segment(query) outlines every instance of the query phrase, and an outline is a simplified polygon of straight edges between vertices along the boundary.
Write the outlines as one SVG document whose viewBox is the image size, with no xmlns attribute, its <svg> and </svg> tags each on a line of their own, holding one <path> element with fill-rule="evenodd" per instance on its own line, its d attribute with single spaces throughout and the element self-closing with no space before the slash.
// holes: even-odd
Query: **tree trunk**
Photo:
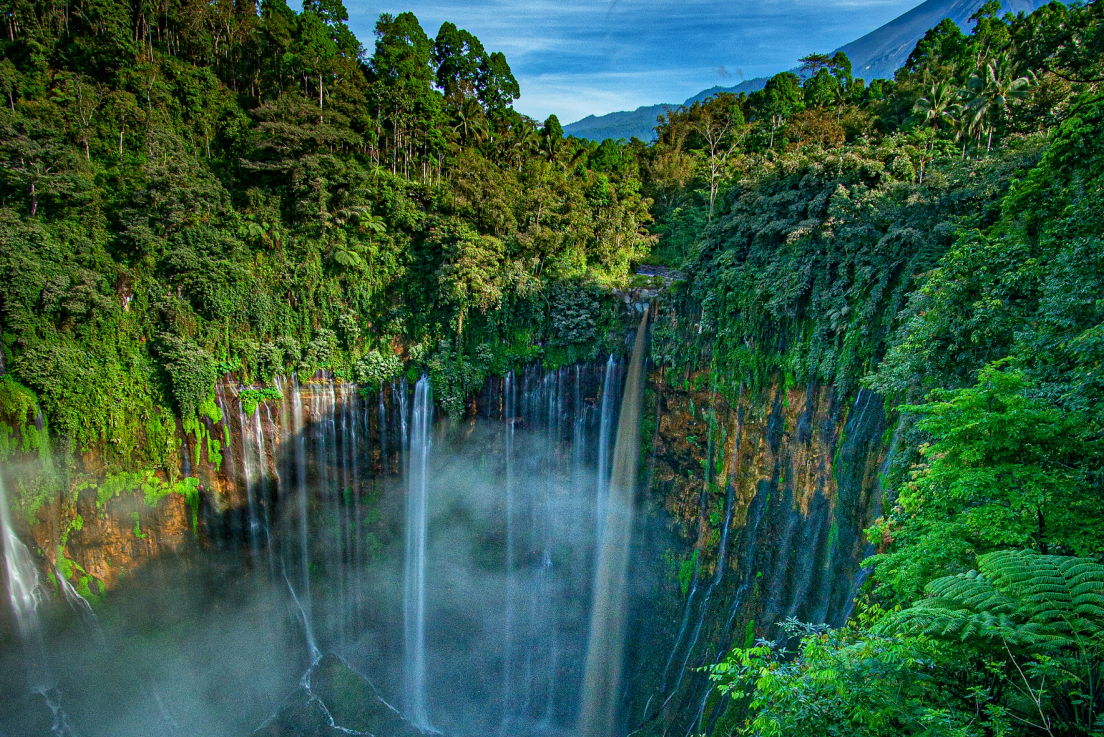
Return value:
<svg viewBox="0 0 1104 737">
<path fill-rule="evenodd" d="M 1041 507 L 1037 509 L 1038 535 L 1038 540 L 1040 552 L 1044 555 L 1048 555 L 1048 546 L 1045 537 L 1045 518 Z"/>
</svg>

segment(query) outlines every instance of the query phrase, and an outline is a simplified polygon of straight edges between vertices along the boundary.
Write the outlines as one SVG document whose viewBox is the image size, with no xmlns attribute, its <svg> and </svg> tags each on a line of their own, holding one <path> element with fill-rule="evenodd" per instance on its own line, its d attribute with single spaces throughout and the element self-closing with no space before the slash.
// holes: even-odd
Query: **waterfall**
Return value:
<svg viewBox="0 0 1104 737">
<path fill-rule="evenodd" d="M 37 609 L 42 597 L 38 574 L 28 549 L 19 539 L 12 528 L 2 469 L 0 469 L 0 534 L 3 538 L 3 550 L 6 566 L 8 592 L 21 634 L 26 637 L 38 632 L 40 623 Z"/>
<path fill-rule="evenodd" d="M 279 515 L 276 526 L 277 530 L 273 543 L 279 546 L 278 553 L 282 569 L 285 565 L 288 540 L 293 539 L 293 531 L 289 527 L 291 517 L 284 512 L 293 502 L 288 495 L 289 489 L 285 480 L 290 481 L 293 475 L 294 454 L 289 451 L 291 422 L 289 405 L 292 401 L 285 377 L 275 376 L 272 382 L 283 398 L 279 403 L 278 424 L 272 422 L 271 413 L 269 419 L 273 429 L 273 449 L 275 465 L 275 507 Z"/>
<path fill-rule="evenodd" d="M 604 528 L 609 490 L 609 463 L 610 435 L 614 410 L 614 395 L 617 389 L 615 379 L 617 364 L 612 353 L 607 362 L 602 390 L 598 454 L 597 492 L 595 505 L 596 513 L 597 544 L 600 546 Z"/>
<path fill-rule="evenodd" d="M 223 427 L 222 449 L 224 473 L 229 480 L 235 478 L 236 474 L 230 419 L 230 415 L 227 409 L 227 404 L 224 397 L 224 391 L 222 383 L 216 383 L 216 399 L 222 418 L 221 422 Z"/>
<path fill-rule="evenodd" d="M 83 627 L 88 631 L 101 647 L 105 646 L 105 638 L 99 622 L 88 601 L 77 592 L 70 582 L 64 576 L 61 571 L 55 568 L 55 573 L 64 598 L 69 605 L 80 616 Z"/>
<path fill-rule="evenodd" d="M 326 618 L 327 626 L 324 631 L 331 635 L 339 633 L 343 613 L 341 608 L 344 591 L 340 581 L 341 571 L 340 565 L 343 529 L 341 517 L 341 501 L 342 493 L 339 479 L 337 409 L 333 377 L 322 371 L 323 382 L 319 388 L 321 398 L 322 414 L 320 418 L 322 444 L 316 461 L 319 465 L 321 481 L 319 489 L 323 504 L 323 561 L 328 580 L 336 583 L 336 595 L 331 594 Z"/>
<path fill-rule="evenodd" d="M 639 324 L 626 380 L 613 459 L 613 468 L 605 527 L 602 537 L 595 582 L 594 597 L 578 728 L 582 737 L 613 737 L 616 727 L 625 632 L 628 560 L 630 548 L 640 444 L 640 425 L 643 383 L 643 356 L 645 349 L 648 314 L 646 310 Z"/>
<path fill-rule="evenodd" d="M 263 513 L 262 521 L 268 558 L 270 576 L 275 576 L 274 544 L 272 537 L 272 530 L 274 497 L 270 492 L 270 481 L 268 471 L 264 425 L 261 419 L 260 410 L 263 405 L 269 427 L 273 426 L 270 406 L 265 401 L 254 409 L 254 423 L 257 441 L 258 463 L 259 472 L 258 481 L 259 502 Z M 279 480 L 277 476 L 277 485 Z"/>
<path fill-rule="evenodd" d="M 408 399 L 409 389 L 407 380 L 404 376 L 399 383 L 399 399 L 400 435 L 402 452 L 409 458 L 409 416 Z M 404 469 L 407 473 L 409 469 Z"/>
<path fill-rule="evenodd" d="M 514 500 L 514 474 L 513 463 L 516 402 L 515 374 L 510 370 L 504 379 L 505 461 L 505 504 L 506 536 L 505 569 L 506 573 L 503 672 L 503 730 L 506 734 L 508 723 L 512 716 L 513 668 L 514 635 L 515 559 Z"/>
<path fill-rule="evenodd" d="M 550 723 L 555 712 L 558 663 L 558 600 L 555 589 L 556 579 L 552 554 L 556 544 L 556 517 L 552 495 L 554 488 L 554 478 L 558 469 L 557 447 L 561 438 L 560 421 L 562 417 L 562 368 L 551 375 L 550 382 L 548 429 L 548 468 L 544 487 L 542 516 L 543 522 L 542 575 L 542 593 L 544 600 L 544 612 L 550 623 L 546 630 L 548 639 L 544 678 L 545 688 L 544 723 Z"/>
<path fill-rule="evenodd" d="M 346 632 L 349 609 L 349 555 L 351 548 L 351 526 L 350 512 L 351 468 L 349 453 L 351 447 L 350 436 L 351 424 L 349 420 L 350 406 L 348 384 L 343 381 L 340 385 L 340 414 L 338 414 L 335 400 L 335 419 L 340 416 L 340 433 L 335 432 L 335 453 L 339 441 L 340 447 L 341 481 L 337 497 L 339 530 L 338 546 L 336 559 L 338 594 L 338 613 L 337 634 L 339 642 L 343 641 Z"/>
<path fill-rule="evenodd" d="M 582 489 L 586 450 L 584 437 L 587 413 L 582 400 L 582 373 L 580 364 L 576 364 L 574 371 L 574 392 L 572 413 L 573 417 L 571 455 L 572 461 L 571 476 L 573 493 Z"/>
<path fill-rule="evenodd" d="M 406 537 L 404 583 L 404 679 L 407 717 L 420 728 L 429 728 L 430 724 L 426 693 L 425 613 L 425 578 L 428 494 L 428 464 L 431 447 L 432 405 L 432 393 L 428 376 L 424 376 L 416 383 L 410 435 L 408 490 L 406 504 Z"/>
<path fill-rule="evenodd" d="M 387 436 L 387 418 L 384 392 L 382 387 L 379 392 L 378 413 L 379 440 L 380 448 L 380 467 L 381 475 L 386 476 L 389 471 Z M 392 397 L 394 394 L 394 386 L 392 383 Z M 365 418 L 367 431 L 367 412 Z"/>
<path fill-rule="evenodd" d="M 300 386 L 297 375 L 292 375 L 292 411 L 294 448 L 296 472 L 296 503 L 299 520 L 299 529 L 300 565 L 302 578 L 301 587 L 301 608 L 306 626 L 309 628 L 311 620 L 311 591 L 309 573 L 309 543 L 307 469 L 305 428 L 303 406 Z"/>
<path fill-rule="evenodd" d="M 238 416 L 240 432 L 242 439 L 242 471 L 247 500 L 247 519 L 246 523 L 247 539 L 251 557 L 256 567 L 259 548 L 259 529 L 256 493 L 256 469 L 254 465 L 256 457 L 256 440 L 254 434 L 247 425 L 243 406 L 239 398 L 238 407 Z"/>
</svg>

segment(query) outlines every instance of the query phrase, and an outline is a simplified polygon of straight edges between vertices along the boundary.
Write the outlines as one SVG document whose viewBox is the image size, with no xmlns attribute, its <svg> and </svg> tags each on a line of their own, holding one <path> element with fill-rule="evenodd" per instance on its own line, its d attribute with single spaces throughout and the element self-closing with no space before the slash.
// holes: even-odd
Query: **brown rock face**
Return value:
<svg viewBox="0 0 1104 737">
<path fill-rule="evenodd" d="M 756 390 L 705 372 L 674 376 L 655 370 L 644 393 L 637 523 L 634 533 L 624 721 L 644 734 L 712 733 L 725 707 L 698 668 L 716 663 L 735 644 L 776 633 L 775 623 L 787 617 L 839 625 L 847 618 L 855 592 L 864 579 L 860 561 L 869 549 L 861 533 L 880 512 L 879 476 L 887 454 L 887 418 L 882 398 L 864 390 L 854 397 L 839 397 L 831 386 L 792 387 L 782 382 Z M 303 382 L 293 403 L 291 386 L 283 386 L 285 400 L 262 405 L 255 414 L 241 413 L 229 387 L 223 393 L 224 423 L 209 423 L 207 431 L 223 445 L 217 468 L 205 445 L 187 448 L 191 473 L 202 481 L 198 529 L 193 533 L 192 510 L 181 495 L 171 494 L 150 508 L 140 492 L 120 494 L 98 508 L 94 489 L 40 511 L 33 535 L 45 568 L 57 565 L 58 548 L 89 577 L 93 594 L 116 585 L 122 575 L 162 556 L 186 553 L 191 546 L 227 545 L 244 550 L 252 543 L 242 525 L 251 499 L 269 512 L 278 509 L 286 540 L 298 541 L 300 511 L 290 500 L 300 482 L 309 488 L 310 520 L 339 508 L 337 499 L 383 541 L 402 531 L 393 510 L 383 509 L 383 520 L 358 515 L 357 500 L 368 499 L 381 478 L 401 476 L 399 401 L 386 390 L 383 402 L 337 380 Z M 596 425 L 602 366 L 584 368 L 576 402 Z M 491 379 L 471 410 L 495 422 L 505 417 L 502 380 Z M 310 522 L 310 561 L 326 560 L 325 528 Z M 371 551 L 354 547 L 350 554 L 359 561 Z M 72 525 L 79 513 L 84 526 Z"/>
<path fill-rule="evenodd" d="M 95 489 L 86 489 L 78 492 L 75 504 L 58 502 L 39 511 L 37 524 L 32 528 L 35 544 L 45 557 L 44 565 L 56 569 L 62 567 L 58 556 L 63 555 L 75 565 L 72 580 L 79 581 L 87 575 L 91 593 L 97 594 L 114 587 L 119 579 L 142 565 L 166 555 L 181 553 L 194 539 L 191 520 L 192 512 L 181 495 L 171 494 L 159 500 L 154 508 L 147 505 L 141 492 L 124 493 L 108 501 L 98 509 Z M 78 530 L 72 523 L 79 514 L 82 523 Z"/>
<path fill-rule="evenodd" d="M 635 605 L 629 671 L 636 673 L 627 720 L 651 733 L 711 732 L 724 707 L 698 668 L 716 663 L 735 644 L 774 633 L 774 624 L 787 617 L 839 625 L 848 616 L 855 591 L 865 577 L 859 566 L 867 547 L 861 533 L 880 512 L 879 471 L 886 457 L 886 417 L 881 397 L 865 391 L 845 402 L 828 386 L 787 387 L 778 383 L 761 391 L 715 389 L 720 378 L 701 373 L 680 377 L 677 385 L 656 374 L 652 386 L 653 441 L 651 482 L 646 485 L 644 505 L 653 511 L 639 531 L 636 577 L 640 584 Z"/>
</svg>

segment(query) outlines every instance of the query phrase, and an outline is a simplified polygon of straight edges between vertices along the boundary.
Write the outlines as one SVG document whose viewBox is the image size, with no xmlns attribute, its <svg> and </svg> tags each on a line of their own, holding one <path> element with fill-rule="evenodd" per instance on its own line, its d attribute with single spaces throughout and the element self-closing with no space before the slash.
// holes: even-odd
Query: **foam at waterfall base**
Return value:
<svg viewBox="0 0 1104 737">
<path fill-rule="evenodd" d="M 341 735 L 371 735 L 375 737 L 419 737 L 435 733 L 425 732 L 417 728 L 382 698 L 372 683 L 352 668 L 337 654 L 328 653 L 317 659 L 304 676 L 298 689 L 283 702 L 274 715 L 253 733 L 254 737 L 293 737 Z"/>
</svg>

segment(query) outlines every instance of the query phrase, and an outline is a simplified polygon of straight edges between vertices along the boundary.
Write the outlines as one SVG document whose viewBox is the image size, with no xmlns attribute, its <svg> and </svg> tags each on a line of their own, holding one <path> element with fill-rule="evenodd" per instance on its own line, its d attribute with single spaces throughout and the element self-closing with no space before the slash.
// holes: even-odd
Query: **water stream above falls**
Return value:
<svg viewBox="0 0 1104 737">
<path fill-rule="evenodd" d="M 4 536 L 9 583 L 21 624 L 46 617 L 44 645 L 36 654 L 12 648 L 1 652 L 0 729 L 9 734 L 49 734 L 46 699 L 28 697 L 25 678 L 31 660 L 44 661 L 74 735 L 246 735 L 276 711 L 320 653 L 334 652 L 351 671 L 367 675 L 382 697 L 421 729 L 455 735 L 548 735 L 573 732 L 580 704 L 598 540 L 608 515 L 610 467 L 624 371 L 617 361 L 545 371 L 536 368 L 489 383 L 477 400 L 479 418 L 456 429 L 432 418 L 431 388 L 426 378 L 410 385 L 404 380 L 370 391 L 322 374 L 308 380 L 288 376 L 276 382 L 285 400 L 248 404 L 239 385 L 221 384 L 216 395 L 225 421 L 209 425 L 212 436 L 223 440 L 221 465 L 206 479 L 222 493 L 204 495 L 199 512 L 199 544 L 141 567 L 96 605 L 97 622 L 72 586 L 61 589 L 70 610 L 29 597 L 35 585 L 14 533 Z M 196 470 L 209 464 L 185 448 Z"/>
</svg>

